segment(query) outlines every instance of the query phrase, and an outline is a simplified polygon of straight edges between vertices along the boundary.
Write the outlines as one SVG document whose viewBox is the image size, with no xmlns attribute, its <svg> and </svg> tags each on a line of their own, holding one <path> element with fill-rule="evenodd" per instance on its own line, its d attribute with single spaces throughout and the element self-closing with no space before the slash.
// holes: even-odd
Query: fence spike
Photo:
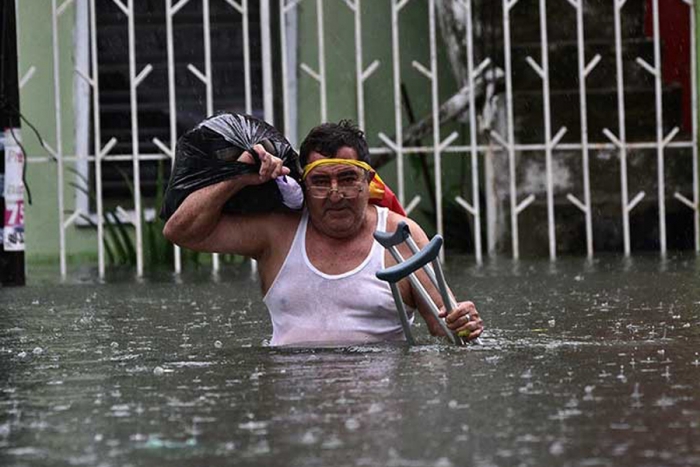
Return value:
<svg viewBox="0 0 700 467">
<path fill-rule="evenodd" d="M 527 62 L 540 77 L 541 79 L 545 79 L 545 74 L 543 69 L 532 57 L 528 56 L 525 59 Z"/>
<path fill-rule="evenodd" d="M 380 61 L 378 60 L 374 60 L 363 72 L 361 77 L 362 81 L 364 81 L 370 77 L 376 70 L 379 66 L 380 65 Z"/>
<path fill-rule="evenodd" d="M 105 156 L 116 144 L 118 140 L 114 137 L 112 137 L 99 152 L 98 156 L 101 158 Z"/>
<path fill-rule="evenodd" d="M 510 148 L 510 144 L 507 142 L 505 140 L 496 130 L 491 130 L 490 134 L 492 138 L 494 138 L 502 147 L 506 149 Z"/>
<path fill-rule="evenodd" d="M 353 0 L 343 0 L 351 11 L 356 12 L 357 8 L 357 7 L 356 3 L 353 3 Z"/>
<path fill-rule="evenodd" d="M 439 144 L 438 149 L 441 152 L 446 148 L 459 136 L 458 132 L 454 131 L 444 140 Z"/>
<path fill-rule="evenodd" d="M 474 207 L 468 202 L 463 198 L 460 196 L 455 196 L 455 201 L 459 204 L 468 212 L 472 215 L 476 215 L 476 211 Z"/>
<path fill-rule="evenodd" d="M 395 4 L 395 7 L 398 13 L 406 4 L 407 4 L 409 0 L 397 0 Z"/>
<path fill-rule="evenodd" d="M 180 0 L 176 5 L 171 7 L 168 11 L 169 16 L 173 16 L 191 0 Z"/>
<path fill-rule="evenodd" d="M 208 79 L 197 67 L 190 63 L 190 64 L 187 65 L 187 69 L 193 74 L 201 81 L 205 84 L 208 82 Z"/>
<path fill-rule="evenodd" d="M 245 9 L 242 4 L 239 3 L 234 0 L 225 0 L 228 4 L 238 11 L 241 15 L 245 15 Z"/>
<path fill-rule="evenodd" d="M 74 1 L 75 0 L 65 0 L 64 3 L 59 6 L 56 11 L 57 16 L 61 16 L 65 11 Z"/>
<path fill-rule="evenodd" d="M 666 147 L 673 139 L 678 133 L 680 131 L 679 127 L 675 126 L 664 139 L 662 142 L 662 147 Z"/>
<path fill-rule="evenodd" d="M 81 77 L 84 81 L 92 87 L 94 87 L 94 80 L 81 71 L 80 69 L 76 67 L 74 71 L 75 71 L 77 75 Z"/>
<path fill-rule="evenodd" d="M 405 209 L 406 215 L 410 214 L 411 211 L 417 207 L 421 200 L 421 197 L 417 194 L 409 203 Z"/>
<path fill-rule="evenodd" d="M 167 147 L 161 140 L 156 137 L 155 136 L 152 140 L 152 141 L 161 151 L 171 159 L 174 157 L 172 149 Z"/>
<path fill-rule="evenodd" d="M 565 127 L 561 127 L 559 131 L 557 133 L 552 139 L 549 144 L 551 149 L 555 148 L 566 133 L 567 132 L 567 128 Z"/>
<path fill-rule="evenodd" d="M 698 206 L 697 206 L 690 200 L 678 192 L 674 192 L 674 198 L 675 198 L 685 205 L 691 209 L 696 211 L 698 210 Z"/>
<path fill-rule="evenodd" d="M 422 74 L 431 80 L 433 79 L 433 75 L 432 71 L 428 70 L 425 66 L 418 62 L 418 61 L 414 60 L 413 62 L 412 60 L 412 66 Z"/>
<path fill-rule="evenodd" d="M 147 64 L 142 70 L 135 78 L 134 83 L 135 87 L 138 87 L 145 78 L 152 72 L 153 68 L 152 64 Z"/>
<path fill-rule="evenodd" d="M 321 77 L 320 74 L 311 68 L 305 63 L 301 63 L 300 66 L 301 69 L 314 79 L 319 82 L 321 81 Z"/>
<path fill-rule="evenodd" d="M 628 212 L 631 212 L 636 206 L 645 196 L 645 192 L 641 191 L 629 202 L 627 207 L 626 208 Z"/>
<path fill-rule="evenodd" d="M 491 62 L 490 58 L 486 58 L 481 62 L 473 72 L 472 75 L 475 80 L 486 68 Z"/>
<path fill-rule="evenodd" d="M 600 54 L 596 54 L 594 58 L 587 64 L 584 70 L 584 76 L 587 77 L 590 73 L 597 65 L 600 61 L 601 60 L 601 56 Z"/>
<path fill-rule="evenodd" d="M 378 136 L 382 141 L 383 143 L 395 152 L 398 152 L 398 144 L 391 140 L 387 135 L 382 132 L 380 132 L 379 134 L 378 132 Z"/>
<path fill-rule="evenodd" d="M 121 0 L 112 0 L 115 5 L 127 16 L 130 16 L 131 13 L 129 9 L 123 4 Z"/>
<path fill-rule="evenodd" d="M 535 199 L 536 198 L 534 194 L 531 194 L 523 200 L 517 205 L 516 209 L 516 213 L 519 214 L 520 213 L 530 205 Z"/>
<path fill-rule="evenodd" d="M 584 213 L 588 212 L 588 208 L 584 205 L 585 204 L 578 199 L 578 198 L 571 194 L 567 194 L 567 199 Z"/>
<path fill-rule="evenodd" d="M 506 5 L 506 7 L 507 11 L 509 11 L 517 4 L 519 0 L 509 0 Z"/>
<path fill-rule="evenodd" d="M 656 67 L 651 65 L 642 58 L 637 56 L 636 61 L 637 63 L 648 72 L 654 76 L 658 76 L 659 73 L 657 68 Z"/>
<path fill-rule="evenodd" d="M 36 71 L 36 67 L 32 65 L 20 80 L 18 85 L 20 90 L 24 87 L 29 80 L 33 77 Z"/>
<path fill-rule="evenodd" d="M 623 148 L 623 144 L 619 138 L 611 132 L 608 128 L 604 128 L 602 131 L 605 136 L 616 146 L 619 148 Z"/>
</svg>

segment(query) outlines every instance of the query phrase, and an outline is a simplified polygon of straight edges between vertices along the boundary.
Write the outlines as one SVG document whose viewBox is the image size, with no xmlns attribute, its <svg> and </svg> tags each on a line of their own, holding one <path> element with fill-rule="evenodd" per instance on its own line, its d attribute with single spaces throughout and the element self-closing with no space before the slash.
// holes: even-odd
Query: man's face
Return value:
<svg viewBox="0 0 700 467">
<path fill-rule="evenodd" d="M 306 201 L 311 221 L 315 228 L 326 235 L 336 238 L 342 238 L 350 236 L 361 229 L 369 197 L 369 181 L 366 171 L 358 167 L 339 164 L 330 164 L 316 167 L 306 176 L 305 183 L 307 188 Z M 336 153 L 334 159 L 344 159 L 357 160 L 358 156 L 355 150 L 349 147 L 342 147 Z M 328 195 L 323 198 L 316 198 L 311 195 L 312 186 L 329 188 Z M 311 152 L 308 158 L 308 164 L 325 158 L 321 153 Z"/>
</svg>

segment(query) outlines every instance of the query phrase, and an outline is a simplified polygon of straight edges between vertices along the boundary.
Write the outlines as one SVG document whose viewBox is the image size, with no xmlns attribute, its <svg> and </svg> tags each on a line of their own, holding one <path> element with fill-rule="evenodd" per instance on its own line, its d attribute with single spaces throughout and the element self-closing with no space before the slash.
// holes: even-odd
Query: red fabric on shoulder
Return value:
<svg viewBox="0 0 700 467">
<path fill-rule="evenodd" d="M 383 184 L 384 193 L 382 199 L 370 199 L 370 203 L 390 209 L 390 210 L 403 216 L 406 216 L 406 214 L 400 203 L 398 199 L 391 189 L 385 184 Z"/>
</svg>

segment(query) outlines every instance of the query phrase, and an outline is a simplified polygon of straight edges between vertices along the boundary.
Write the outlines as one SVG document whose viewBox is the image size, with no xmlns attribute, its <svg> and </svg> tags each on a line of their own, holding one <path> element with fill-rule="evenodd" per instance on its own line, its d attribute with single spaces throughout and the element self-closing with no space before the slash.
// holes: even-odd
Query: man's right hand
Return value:
<svg viewBox="0 0 700 467">
<path fill-rule="evenodd" d="M 266 151 L 262 145 L 257 144 L 252 147 L 257 154 L 260 161 L 260 168 L 258 174 L 250 174 L 244 177 L 247 185 L 258 185 L 274 179 L 281 176 L 290 174 L 290 169 L 284 166 L 282 160 Z M 250 153 L 246 151 L 238 158 L 238 161 L 251 165 L 255 164 L 255 159 Z"/>
</svg>

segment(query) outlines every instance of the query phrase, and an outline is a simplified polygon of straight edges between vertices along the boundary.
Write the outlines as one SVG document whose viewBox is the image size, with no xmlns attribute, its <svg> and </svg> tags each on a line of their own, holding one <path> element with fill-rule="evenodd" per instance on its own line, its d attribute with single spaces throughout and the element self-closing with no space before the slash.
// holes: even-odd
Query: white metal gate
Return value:
<svg viewBox="0 0 700 467">
<path fill-rule="evenodd" d="M 674 140 L 679 128 L 663 134 L 663 103 L 659 22 L 659 0 L 653 0 L 653 27 L 654 63 L 637 58 L 636 65 L 623 63 L 621 25 L 626 0 L 614 0 L 615 48 L 619 122 L 617 128 L 606 129 L 602 135 L 588 133 L 586 81 L 600 60 L 600 56 L 585 57 L 584 0 L 539 0 L 541 38 L 541 59 L 539 63 L 530 57 L 524 58 L 542 81 L 545 139 L 539 144 L 519 144 L 514 138 L 514 121 L 511 31 L 511 13 L 520 0 L 502 0 L 502 21 L 504 45 L 506 132 L 491 131 L 491 135 L 507 154 L 510 180 L 510 226 L 513 258 L 520 257 L 518 217 L 535 199 L 534 194 L 518 200 L 516 173 L 516 153 L 532 151 L 544 152 L 546 161 L 548 231 L 550 259 L 556 257 L 552 162 L 559 150 L 580 151 L 583 165 L 583 200 L 570 194 L 566 197 L 585 215 L 587 255 L 594 255 L 589 162 L 589 151 L 606 149 L 618 151 L 621 177 L 621 215 L 624 232 L 624 255 L 631 254 L 629 213 L 645 195 L 643 191 L 630 197 L 627 178 L 627 152 L 631 149 L 656 149 L 660 253 L 666 253 L 666 205 L 664 167 L 665 151 L 669 148 L 692 148 L 692 194 L 675 193 L 674 198 L 694 211 L 695 249 L 700 252 L 699 234 L 700 230 L 698 179 L 697 126 L 697 79 L 694 0 L 680 0 L 690 8 L 692 111 L 692 139 L 684 141 Z M 133 152 L 128 154 L 112 154 L 115 138 L 100 148 L 100 115 L 95 1 L 51 0 L 52 15 L 56 142 L 43 144 L 51 157 L 29 156 L 29 163 L 45 163 L 54 159 L 58 162 L 57 208 L 59 212 L 60 274 L 66 275 L 66 233 L 82 213 L 78 211 L 68 217 L 64 215 L 65 163 L 94 163 L 97 189 L 97 246 L 100 277 L 105 271 L 103 208 L 101 173 L 103 164 L 127 160 L 133 163 L 135 212 L 131 216 L 136 238 L 137 274 L 143 274 L 142 209 L 139 168 L 142 161 L 173 158 L 176 141 L 175 53 L 172 34 L 172 19 L 189 0 L 165 0 L 170 121 L 170 140 L 152 139 L 163 154 L 144 154 L 139 151 L 138 88 L 153 69 L 150 65 L 136 70 L 137 43 L 135 39 L 134 0 L 112 0 L 125 14 L 129 37 L 129 69 L 132 142 Z M 405 158 L 430 151 L 434 158 L 438 233 L 443 233 L 442 178 L 442 158 L 444 154 L 456 153 L 470 158 L 472 201 L 458 197 L 457 201 L 472 217 L 474 224 L 475 259 L 482 263 L 482 216 L 478 200 L 480 188 L 479 169 L 480 159 L 490 148 L 477 140 L 477 108 L 473 91 L 469 95 L 469 145 L 455 145 L 458 134 L 441 135 L 439 116 L 436 5 L 439 0 L 387 0 L 391 2 L 392 64 L 392 82 L 395 124 L 377 135 L 385 146 L 370 148 L 373 154 L 393 152 L 397 156 L 398 196 L 409 212 L 420 200 L 405 200 Z M 295 83 L 297 70 L 305 73 L 318 82 L 321 121 L 327 117 L 328 95 L 324 25 L 324 10 L 331 2 L 320 0 L 279 0 L 280 21 L 278 26 L 270 24 L 270 0 L 261 0 L 260 7 L 265 118 L 273 122 L 273 93 L 270 49 L 279 45 L 282 59 L 282 83 Z M 61 106 L 59 74 L 59 60 L 58 23 L 74 2 L 89 11 L 90 67 L 74 70 L 90 86 L 95 146 L 89 154 L 73 155 L 64 153 L 61 138 Z M 581 133 L 581 142 L 560 144 L 566 128 L 553 129 L 550 108 L 550 71 L 546 8 L 548 2 L 569 2 L 576 14 Z M 400 100 L 401 62 L 411 58 L 400 47 L 399 35 L 401 12 L 409 1 L 426 1 L 428 8 L 430 59 L 428 64 L 412 61 L 413 68 L 427 79 L 432 105 L 432 145 L 428 147 L 410 147 L 403 144 L 404 127 Z M 654 77 L 655 83 L 656 134 L 652 141 L 629 141 L 626 135 L 624 66 L 640 66 Z M 213 99 L 209 21 L 209 1 L 225 1 L 243 17 L 245 110 L 251 112 L 249 8 L 248 0 L 200 0 L 203 13 L 204 48 L 203 53 L 204 71 L 190 64 L 188 68 L 205 86 L 207 112 L 212 115 L 216 109 Z M 317 11 L 318 68 L 296 63 L 288 19 L 301 2 L 313 2 Z M 341 0 L 354 14 L 354 49 L 357 119 L 360 126 L 365 127 L 365 83 L 382 63 L 375 61 L 365 66 L 362 58 L 363 42 L 362 10 L 371 7 L 371 1 Z M 469 88 L 474 90 L 476 81 L 489 63 L 489 58 L 477 65 L 474 61 L 474 29 L 473 6 L 476 0 L 451 0 L 465 14 Z M 295 128 L 294 86 L 284 86 L 282 123 L 288 128 Z M 20 89 L 27 84 L 36 69 L 20 70 Z M 280 27 L 281 44 L 271 44 L 271 27 Z M 174 270 L 181 271 L 180 252 L 176 247 Z M 212 268 L 219 269 L 219 262 L 215 255 Z"/>
</svg>

